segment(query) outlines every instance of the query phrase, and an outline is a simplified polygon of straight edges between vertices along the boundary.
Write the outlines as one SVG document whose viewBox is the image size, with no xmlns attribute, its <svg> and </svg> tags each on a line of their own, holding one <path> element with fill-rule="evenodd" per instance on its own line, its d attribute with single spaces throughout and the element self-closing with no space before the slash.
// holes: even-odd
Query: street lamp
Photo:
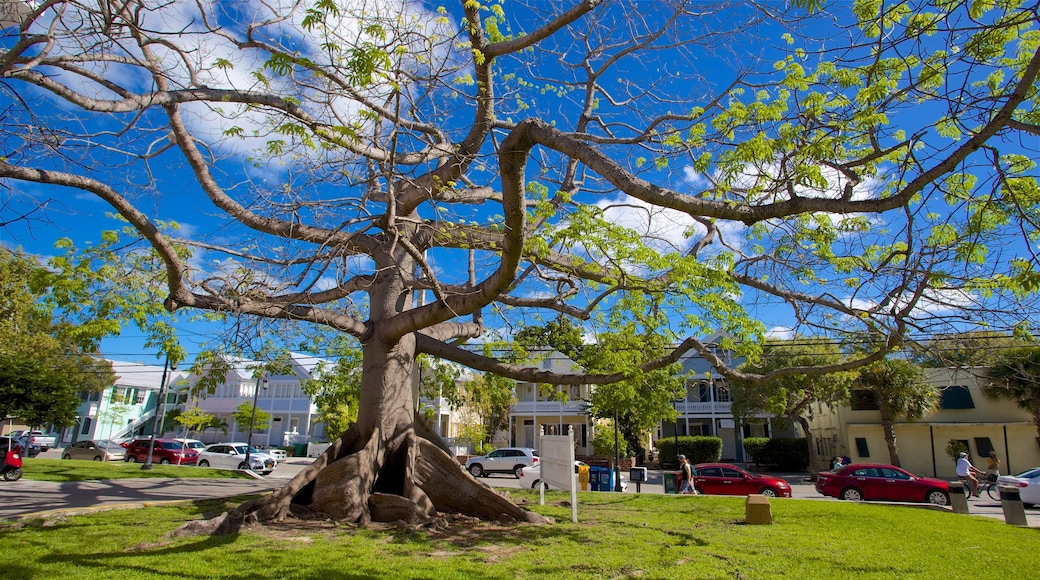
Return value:
<svg viewBox="0 0 1040 580">
<path fill-rule="evenodd" d="M 168 353 L 167 354 L 161 379 L 155 411 L 152 424 L 152 436 L 149 442 L 148 453 L 144 462 L 141 467 L 142 470 L 151 470 L 153 466 L 152 458 L 154 450 L 155 440 L 162 422 L 162 414 L 165 408 L 165 393 L 167 385 L 168 372 L 172 370 L 176 370 L 176 363 L 171 364 Z"/>
<path fill-rule="evenodd" d="M 261 379 L 263 380 L 264 388 L 265 390 L 267 387 L 267 379 L 265 375 L 262 375 L 257 377 L 256 387 L 254 393 L 252 410 L 247 439 L 247 451 L 245 461 L 247 468 L 251 468 L 250 457 L 252 445 L 252 438 L 256 412 L 257 403 L 261 385 Z"/>
</svg>

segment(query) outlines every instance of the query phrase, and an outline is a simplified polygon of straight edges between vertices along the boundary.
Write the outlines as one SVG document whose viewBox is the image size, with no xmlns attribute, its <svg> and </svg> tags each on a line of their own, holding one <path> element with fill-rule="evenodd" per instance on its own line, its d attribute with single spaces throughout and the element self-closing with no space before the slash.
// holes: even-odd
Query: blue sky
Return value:
<svg viewBox="0 0 1040 580">
<path fill-rule="evenodd" d="M 45 190 L 25 183 L 0 191 L 4 220 L 11 222 L 0 229 L 0 243 L 44 256 L 51 254 L 55 239 L 66 236 L 80 246 L 95 242 L 101 229 L 122 227 L 120 223 L 105 216 L 112 209 L 94 196 L 63 190 Z M 670 64 L 666 58 L 643 69 L 641 61 L 631 61 L 602 82 L 605 89 L 620 95 L 639 86 L 643 78 L 659 78 L 664 95 L 723 88 L 734 76 L 730 67 L 754 56 L 771 63 L 791 50 L 780 42 L 781 26 L 748 30 L 744 42 L 718 46 L 711 56 L 680 47 L 692 61 L 676 58 L 674 70 L 661 70 Z M 219 236 L 231 245 L 247 249 L 255 242 L 214 215 L 193 179 L 185 179 L 186 171 L 176 154 L 158 156 L 147 175 L 140 166 L 113 169 L 116 177 L 144 185 L 152 177 L 155 185 L 141 188 L 141 194 L 155 194 L 140 206 L 154 220 L 173 220 L 180 224 L 182 237 L 190 238 L 199 233 Z M 199 109 L 193 121 L 197 133 L 220 142 L 219 153 L 226 156 L 221 170 L 242 189 L 272 187 L 292 181 L 287 161 L 256 154 L 264 139 L 237 141 L 219 139 L 223 128 L 217 117 Z M 601 196 L 595 201 L 612 221 L 642 232 L 652 247 L 686 249 L 691 242 L 686 232 L 694 223 L 686 214 L 649 207 L 643 202 L 614 193 Z M 143 336 L 135 329 L 127 329 L 120 338 L 105 341 L 104 352 L 109 358 L 155 364 L 157 354 L 143 349 Z M 750 295 L 746 305 L 770 329 L 780 334 L 793 323 L 789 311 L 776 302 L 754 302 Z M 707 185 L 706 177 L 687 164 L 676 163 L 666 177 L 654 176 L 680 191 L 694 192 Z M 203 80 L 213 86 L 246 84 L 256 64 L 243 57 L 235 68 Z M 529 90 L 524 95 L 541 106 L 558 108 L 554 114 L 565 119 L 573 98 L 567 94 Z M 525 71 L 534 90 L 539 87 L 538 73 L 559 78 L 569 60 L 560 45 L 561 55 L 555 62 L 548 51 L 540 64 L 548 68 Z M 198 349 L 194 345 L 212 336 L 213 329 L 203 323 L 179 323 L 191 359 Z M 721 228 L 734 249 L 747 250 L 744 226 L 729 222 Z M 435 255 L 431 257 L 444 275 L 460 278 L 458 255 Z M 137 135 L 135 144 L 158 151 L 167 145 L 161 125 L 153 133 Z M 513 22 L 513 31 L 528 30 L 536 10 L 556 7 L 557 3 L 533 3 L 531 10 L 512 15 L 526 20 Z M 215 271 L 227 265 L 226 259 L 202 253 L 195 263 L 201 270 Z M 172 28 L 191 21 L 188 3 L 164 24 Z M 13 217 L 29 211 L 46 199 L 46 213 L 32 213 L 33 219 L 10 221 Z M 213 41 L 203 46 L 214 55 L 232 55 L 225 46 Z M 937 309 L 957 300 L 956 296 L 939 296 L 927 306 Z M 63 109 L 68 106 L 48 96 L 39 96 L 45 106 Z M 236 122 L 248 133 L 260 126 L 241 116 Z M 643 17 L 652 10 L 636 2 L 628 5 Z M 479 221 L 489 219 L 491 211 L 475 210 L 471 217 Z M 113 146 L 119 144 L 118 138 L 98 134 L 98 140 Z M 876 184 L 868 182 L 857 195 L 870 196 Z M 315 188 L 315 196 L 335 196 L 336 190 Z M 811 31 L 822 36 L 835 33 L 825 27 Z M 362 260 L 350 267 L 362 271 L 368 264 Z M 5 144 L 10 150 L 17 142 L 9 135 Z M 115 69 L 113 74 L 131 75 L 128 71 Z M 856 301 L 856 296 L 839 296 L 843 300 Z M 639 163 L 634 159 L 626 160 L 634 169 Z M 830 188 L 839 187 L 834 174 Z M 424 18 L 437 18 L 433 13 L 422 13 Z M 745 177 L 752 180 L 756 175 L 750 170 Z M 890 224 L 876 222 L 879 229 Z M 703 31 L 690 30 L 691 37 Z M 901 124 L 915 121 L 899 118 Z M 454 12 L 448 24 L 456 22 Z M 627 21 L 623 18 L 617 20 L 619 26 Z"/>
</svg>

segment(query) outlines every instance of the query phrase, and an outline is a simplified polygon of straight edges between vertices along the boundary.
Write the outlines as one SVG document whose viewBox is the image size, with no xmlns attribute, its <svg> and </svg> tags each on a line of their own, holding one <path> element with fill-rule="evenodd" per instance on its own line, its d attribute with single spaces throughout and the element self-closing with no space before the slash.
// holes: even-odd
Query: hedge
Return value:
<svg viewBox="0 0 1040 580">
<path fill-rule="evenodd" d="M 676 458 L 677 454 L 684 454 L 693 464 L 720 461 L 722 450 L 722 439 L 714 436 L 679 436 L 678 441 L 678 453 L 676 449 L 676 438 L 662 438 L 657 440 L 657 447 L 660 454 L 660 462 L 665 463 L 677 464 Z"/>
<path fill-rule="evenodd" d="M 806 438 L 764 438 L 756 437 L 744 439 L 744 447 L 751 462 L 760 468 L 764 468 L 788 471 L 804 471 L 810 462 Z"/>
</svg>

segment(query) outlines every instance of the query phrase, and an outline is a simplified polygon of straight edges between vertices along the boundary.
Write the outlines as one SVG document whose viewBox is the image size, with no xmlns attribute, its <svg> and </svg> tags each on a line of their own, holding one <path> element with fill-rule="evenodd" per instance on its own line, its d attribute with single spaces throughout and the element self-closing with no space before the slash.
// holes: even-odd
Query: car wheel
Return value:
<svg viewBox="0 0 1040 580">
<path fill-rule="evenodd" d="M 948 494 L 940 489 L 933 489 L 928 492 L 926 496 L 926 502 L 937 505 L 944 506 L 949 505 L 950 501 Z"/>
<path fill-rule="evenodd" d="M 481 464 L 473 464 L 469 469 L 470 474 L 474 477 L 482 477 L 484 473 Z"/>
<path fill-rule="evenodd" d="M 532 489 L 538 489 L 539 483 L 540 485 L 540 480 L 536 480 L 532 483 L 531 488 Z M 548 489 L 548 485 L 546 485 L 546 489 Z"/>
<path fill-rule="evenodd" d="M 71 456 L 67 454 L 63 454 L 62 457 L 63 460 L 71 460 Z"/>
<path fill-rule="evenodd" d="M 772 488 L 765 488 L 760 491 L 761 495 L 772 498 L 778 497 L 777 491 Z"/>
<path fill-rule="evenodd" d="M 519 465 L 514 467 L 513 472 L 514 476 L 519 480 L 522 476 L 522 472 L 525 466 L 521 465 Z"/>
<path fill-rule="evenodd" d="M 137 461 L 136 457 L 134 455 L 130 455 L 126 457 L 125 461 L 128 463 L 136 463 Z"/>
<path fill-rule="evenodd" d="M 98 461 L 98 462 L 102 461 L 102 457 L 100 456 L 95 456 L 93 459 L 93 461 Z"/>
<path fill-rule="evenodd" d="M 159 463 L 165 465 L 167 465 L 171 463 L 170 459 L 166 458 L 162 458 Z"/>
<path fill-rule="evenodd" d="M 241 470 L 247 470 L 249 467 L 247 463 L 246 462 L 242 462 L 238 465 L 238 469 Z"/>
<path fill-rule="evenodd" d="M 198 466 L 201 467 L 209 467 L 210 465 L 210 463 L 206 460 L 202 460 L 198 462 Z"/>
<path fill-rule="evenodd" d="M 840 497 L 842 500 L 851 501 L 862 501 L 863 497 L 862 492 L 858 489 L 854 487 L 850 487 L 845 489 L 841 492 Z"/>
<path fill-rule="evenodd" d="M 705 495 L 705 493 L 702 488 L 696 487 L 694 488 L 697 495 Z"/>
<path fill-rule="evenodd" d="M 1026 508 L 1032 508 L 1036 505 L 1032 503 L 1022 502 L 1023 507 Z"/>
</svg>

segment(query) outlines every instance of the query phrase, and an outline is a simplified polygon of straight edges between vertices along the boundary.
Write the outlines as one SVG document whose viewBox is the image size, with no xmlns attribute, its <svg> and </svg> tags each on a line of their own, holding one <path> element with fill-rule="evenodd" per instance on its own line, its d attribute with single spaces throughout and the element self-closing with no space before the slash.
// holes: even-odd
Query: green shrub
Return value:
<svg viewBox="0 0 1040 580">
<path fill-rule="evenodd" d="M 770 440 L 768 437 L 749 437 L 743 440 L 744 448 L 747 454 L 748 460 L 753 463 L 760 464 L 765 462 L 761 460 L 765 457 L 763 454 L 763 450 Z"/>
<path fill-rule="evenodd" d="M 758 466 L 770 469 L 789 471 L 803 471 L 808 467 L 809 459 L 806 438 L 773 438 L 766 440 L 765 444 L 753 454 L 749 451 L 754 463 Z M 745 439 L 745 449 L 748 443 Z"/>
<path fill-rule="evenodd" d="M 946 453 L 955 461 L 957 460 L 960 452 L 970 453 L 968 447 L 961 441 L 950 439 L 945 449 Z"/>
<path fill-rule="evenodd" d="M 615 439 L 613 429 L 605 428 L 597 428 L 591 442 L 594 454 L 598 457 L 615 457 Z M 620 457 L 633 457 L 634 453 L 630 448 L 627 441 L 622 437 L 619 438 L 620 448 Z"/>
<path fill-rule="evenodd" d="M 722 439 L 714 436 L 680 436 L 678 440 L 678 452 L 675 448 L 675 438 L 663 438 L 656 441 L 662 463 L 676 464 L 676 458 L 678 454 L 684 454 L 693 463 L 717 462 L 721 459 L 722 445 Z"/>
</svg>

